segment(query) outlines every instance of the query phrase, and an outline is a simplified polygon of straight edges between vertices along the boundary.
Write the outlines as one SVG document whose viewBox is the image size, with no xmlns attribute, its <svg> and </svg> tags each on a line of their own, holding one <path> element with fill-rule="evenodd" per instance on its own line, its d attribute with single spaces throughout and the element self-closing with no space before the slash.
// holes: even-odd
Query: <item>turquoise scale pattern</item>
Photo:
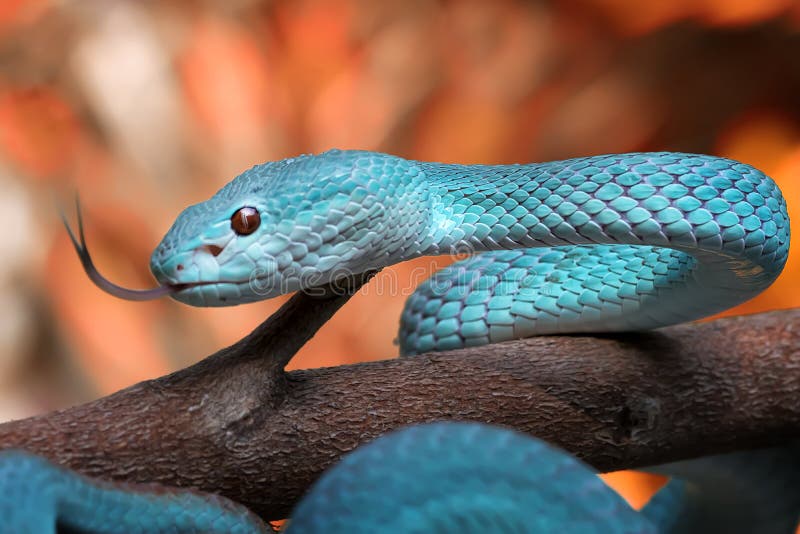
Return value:
<svg viewBox="0 0 800 534">
<path fill-rule="evenodd" d="M 485 253 L 457 263 L 436 273 L 434 277 L 419 287 L 407 302 L 402 317 L 401 354 L 475 346 L 548 333 L 582 332 L 613 330 L 608 317 L 621 316 L 630 309 L 629 324 L 617 329 L 635 329 L 634 320 L 642 323 L 644 328 L 680 321 L 692 310 L 675 301 L 658 304 L 659 294 L 688 283 L 696 262 L 691 256 L 669 249 L 647 246 L 598 245 L 516 250 Z M 672 311 L 664 307 L 668 303 L 676 307 Z"/>
<path fill-rule="evenodd" d="M 438 275 L 409 299 L 399 334 L 404 354 L 448 349 L 486 341 L 499 341 L 532 334 L 643 329 L 705 316 L 747 300 L 768 286 L 782 269 L 788 253 L 789 224 L 784 200 L 774 182 L 753 167 L 723 158 L 675 153 L 622 154 L 525 165 L 462 165 L 416 162 L 389 155 L 362 151 L 330 151 L 317 156 L 305 156 L 259 165 L 239 175 L 209 200 L 183 211 L 154 253 L 150 265 L 161 284 L 200 284 L 172 295 L 178 300 L 198 306 L 224 306 L 260 300 L 296 290 L 312 288 L 347 276 L 424 255 L 537 248 L 520 255 L 505 253 L 469 265 L 490 268 L 477 286 L 482 292 L 494 276 L 497 280 L 487 301 L 485 325 L 460 326 L 476 313 L 463 295 L 471 290 L 476 279 L 467 279 L 455 268 Z M 230 227 L 230 216 L 241 206 L 254 206 L 261 215 L 261 226 L 253 235 L 236 236 Z M 518 265 L 528 262 L 534 270 L 528 278 L 519 274 Z M 448 305 L 435 313 L 428 300 Z M 522 302 L 512 309 L 508 299 L 516 294 Z M 446 281 L 454 272 L 460 279 Z"/>
<path fill-rule="evenodd" d="M 44 459 L 22 451 L 9 450 L 0 452 L 0 516 L 0 532 L 19 534 L 54 534 L 68 528 L 70 532 L 100 534 L 153 534 L 160 533 L 253 534 L 271 532 L 267 525 L 244 507 L 215 495 L 150 485 L 115 484 L 84 477 L 55 465 Z"/>
<path fill-rule="evenodd" d="M 592 157 L 533 165 L 467 166 L 420 163 L 434 196 L 431 253 L 496 250 L 465 260 L 437 273 L 408 299 L 401 318 L 400 341 L 402 355 L 451 349 L 551 333 L 620 331 L 647 329 L 703 317 L 750 299 L 771 284 L 781 271 L 788 257 L 789 225 L 785 202 L 774 181 L 753 167 L 723 158 L 673 153 L 643 153 Z"/>
<path fill-rule="evenodd" d="M 589 467 L 565 453 L 539 440 L 510 430 L 473 423 L 441 422 L 411 427 L 384 436 L 346 456 L 317 481 L 294 511 L 287 530 L 288 534 L 401 532 L 472 533 L 499 532 L 528 532 L 561 534 L 565 532 L 638 534 L 658 532 L 655 525 L 629 507 L 626 502 L 600 480 Z"/>
</svg>

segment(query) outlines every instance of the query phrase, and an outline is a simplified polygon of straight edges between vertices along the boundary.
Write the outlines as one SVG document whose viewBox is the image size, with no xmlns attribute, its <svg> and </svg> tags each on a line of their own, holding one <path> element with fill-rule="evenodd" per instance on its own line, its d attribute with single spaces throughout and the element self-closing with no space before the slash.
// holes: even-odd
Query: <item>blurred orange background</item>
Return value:
<svg viewBox="0 0 800 534">
<path fill-rule="evenodd" d="M 54 199 L 80 191 L 86 216 L 88 242 L 100 270 L 112 280 L 131 287 L 149 287 L 148 255 L 182 207 L 205 199 L 234 176 L 255 163 L 336 147 L 380 150 L 411 158 L 470 163 L 532 162 L 611 152 L 670 150 L 719 154 L 754 165 L 776 178 L 785 194 L 793 221 L 800 220 L 800 3 L 787 0 L 565 0 L 541 1 L 325 0 L 201 2 L 51 2 L 47 0 L 5 0 L 0 5 L 0 221 L 5 228 L 0 269 L 0 420 L 22 417 L 83 402 L 187 365 L 240 338 L 280 306 L 284 299 L 225 309 L 195 309 L 167 300 L 144 303 L 122 302 L 99 291 L 87 280 L 58 220 Z M 292 361 L 292 369 L 391 358 L 403 297 L 368 288 L 352 299 Z M 800 305 L 800 258 L 796 248 L 781 279 L 763 295 L 727 313 L 740 314 Z M 638 506 L 660 481 L 626 474 L 607 478 Z M 413 284 L 415 267 L 429 271 L 450 261 L 439 257 L 395 266 L 400 286 Z"/>
</svg>

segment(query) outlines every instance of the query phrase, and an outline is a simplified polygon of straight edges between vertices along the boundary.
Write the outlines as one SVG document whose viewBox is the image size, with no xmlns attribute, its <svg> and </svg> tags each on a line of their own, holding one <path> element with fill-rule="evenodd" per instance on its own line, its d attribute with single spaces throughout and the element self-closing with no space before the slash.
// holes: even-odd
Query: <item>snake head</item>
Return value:
<svg viewBox="0 0 800 534">
<path fill-rule="evenodd" d="M 402 252 L 404 244 L 417 238 L 419 219 L 401 215 L 398 209 L 413 211 L 425 188 L 416 188 L 414 163 L 393 156 L 359 151 L 331 151 L 315 156 L 302 156 L 255 166 L 238 176 L 208 200 L 188 208 L 180 214 L 152 255 L 151 269 L 161 285 L 177 288 L 170 296 L 187 304 L 202 306 L 223 306 L 255 301 L 299 290 L 312 290 L 331 282 L 382 267 L 392 255 Z"/>
<path fill-rule="evenodd" d="M 299 290 L 327 294 L 338 287 L 336 283 L 399 261 L 420 255 L 419 241 L 429 218 L 429 196 L 423 174 L 415 163 L 393 156 L 371 152 L 334 150 L 316 156 L 308 155 L 257 165 L 236 177 L 207 201 L 188 207 L 179 215 L 152 255 L 149 267 L 159 282 L 159 287 L 144 290 L 130 289 L 115 284 L 101 275 L 94 265 L 85 242 L 79 205 L 77 233 L 73 231 L 62 211 L 65 226 L 87 274 L 96 285 L 109 294 L 129 300 L 148 300 L 167 295 L 187 304 L 201 306 L 224 306 L 256 301 Z"/>
</svg>

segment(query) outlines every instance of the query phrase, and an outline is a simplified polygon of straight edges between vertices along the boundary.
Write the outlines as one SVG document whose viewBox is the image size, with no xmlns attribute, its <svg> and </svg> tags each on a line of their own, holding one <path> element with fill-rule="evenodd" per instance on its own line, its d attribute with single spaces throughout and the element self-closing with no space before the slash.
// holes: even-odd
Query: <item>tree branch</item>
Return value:
<svg viewBox="0 0 800 534">
<path fill-rule="evenodd" d="M 25 448 L 88 475 L 133 482 L 157 482 L 218 493 L 245 504 L 266 519 L 284 518 L 310 484 L 345 452 L 392 429 L 411 424 L 442 419 L 474 420 L 508 426 L 537 436 L 571 451 L 602 471 L 636 467 L 749 447 L 775 445 L 800 436 L 800 309 L 670 327 L 653 332 L 593 337 L 544 337 L 417 357 L 284 373 L 283 367 L 297 350 L 350 296 L 346 293 L 317 299 L 300 293 L 243 340 L 186 369 L 155 380 L 143 382 L 99 400 L 64 410 L 0 425 L 0 448 Z"/>
</svg>

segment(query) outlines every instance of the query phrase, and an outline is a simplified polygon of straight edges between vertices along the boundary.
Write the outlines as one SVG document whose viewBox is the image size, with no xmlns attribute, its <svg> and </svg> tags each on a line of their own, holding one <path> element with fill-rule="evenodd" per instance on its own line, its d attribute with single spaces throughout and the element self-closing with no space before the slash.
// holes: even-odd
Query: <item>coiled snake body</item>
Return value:
<svg viewBox="0 0 800 534">
<path fill-rule="evenodd" d="M 528 165 L 460 165 L 417 162 L 374 152 L 334 151 L 258 165 L 237 177 L 210 199 L 183 211 L 151 257 L 151 268 L 162 288 L 140 295 L 94 278 L 104 289 L 132 299 L 166 294 L 195 306 L 233 305 L 318 286 L 419 256 L 482 252 L 437 273 L 409 298 L 402 315 L 399 340 L 403 355 L 497 342 L 540 334 L 637 330 L 701 318 L 750 299 L 772 283 L 786 263 L 789 244 L 789 223 L 784 199 L 773 181 L 755 168 L 723 158 L 665 152 L 599 156 Z M 478 425 L 442 424 L 411 429 L 389 436 L 353 453 L 321 480 L 299 506 L 290 528 L 298 532 L 341 531 L 355 522 L 363 532 L 376 532 L 391 516 L 395 531 L 507 531 L 648 532 L 675 528 L 677 513 L 664 512 L 685 493 L 673 484 L 641 515 L 631 510 L 576 460 L 529 437 Z M 793 527 L 800 490 L 796 484 L 790 493 L 795 507 L 772 532 Z M 339 522 L 336 511 L 356 511 Z M 494 517 L 496 529 L 479 522 Z M 425 488 L 445 485 L 439 493 Z"/>
</svg>

